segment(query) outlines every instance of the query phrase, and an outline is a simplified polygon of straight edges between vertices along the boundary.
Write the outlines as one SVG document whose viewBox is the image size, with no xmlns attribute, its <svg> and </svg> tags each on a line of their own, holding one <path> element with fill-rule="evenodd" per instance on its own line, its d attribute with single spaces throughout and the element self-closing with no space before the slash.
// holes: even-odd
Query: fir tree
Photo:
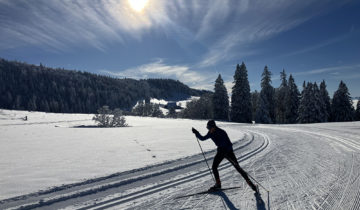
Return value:
<svg viewBox="0 0 360 210">
<path fill-rule="evenodd" d="M 286 102 L 286 114 L 285 112 L 286 123 L 297 123 L 299 105 L 300 95 L 299 91 L 296 84 L 295 83 L 294 79 L 290 73 L 288 84 L 288 93 L 285 100 Z"/>
<path fill-rule="evenodd" d="M 234 77 L 234 85 L 232 89 L 231 108 L 231 120 L 235 122 L 247 123 L 251 123 L 252 119 L 252 113 L 250 88 L 246 66 L 245 65 L 243 61 L 240 67 L 239 63 L 238 65 L 237 65 Z"/>
<path fill-rule="evenodd" d="M 360 121 L 360 100 L 358 100 L 357 103 L 355 114 L 355 119 L 356 121 Z"/>
<path fill-rule="evenodd" d="M 337 122 L 352 121 L 354 116 L 354 110 L 352 104 L 352 100 L 346 84 L 341 81 L 338 89 L 334 94 L 331 106 L 332 116 L 332 121 Z"/>
<path fill-rule="evenodd" d="M 252 107 L 252 120 L 255 121 L 257 109 L 258 109 L 259 99 L 260 95 L 258 91 L 256 89 L 255 91 L 251 93 Z"/>
<path fill-rule="evenodd" d="M 312 105 L 311 109 L 312 113 L 311 114 L 312 118 L 312 122 L 315 123 L 323 122 L 323 120 L 325 117 L 323 110 L 325 106 L 325 103 L 321 100 L 319 87 L 318 86 L 316 82 L 313 85 L 313 93 L 311 96 Z"/>
<path fill-rule="evenodd" d="M 226 87 L 225 86 L 220 74 L 219 75 L 217 79 L 216 78 L 215 85 L 213 99 L 213 105 L 214 119 L 219 120 L 225 120 L 227 121 L 229 117 L 229 99 Z"/>
<path fill-rule="evenodd" d="M 321 112 L 322 114 L 322 122 L 328 122 L 330 119 L 331 111 L 330 98 L 327 90 L 326 89 L 326 85 L 324 79 L 320 84 L 320 90 L 319 97 L 320 97 L 323 104 Z"/>
<path fill-rule="evenodd" d="M 281 85 L 280 86 L 277 90 L 275 96 L 276 94 L 276 122 L 279 123 L 285 123 L 286 121 L 286 107 L 288 106 L 286 102 L 286 96 L 287 98 L 289 88 L 288 87 L 288 82 L 287 82 L 285 70 L 283 70 L 280 74 L 281 81 Z"/>
<path fill-rule="evenodd" d="M 320 111 L 321 111 L 320 107 L 322 107 L 321 102 L 319 95 L 319 89 L 316 83 L 313 84 L 308 82 L 302 93 L 301 100 L 300 99 L 299 114 L 298 121 L 301 123 L 316 123 L 321 122 Z"/>
<path fill-rule="evenodd" d="M 262 74 L 261 87 L 262 88 L 260 94 L 259 103 L 256 115 L 256 122 L 261 123 L 269 124 L 270 123 L 275 123 L 275 116 L 274 89 L 271 85 L 271 72 L 269 71 L 267 66 L 265 66 L 264 71 Z"/>
<path fill-rule="evenodd" d="M 301 98 L 299 106 L 299 111 L 298 122 L 301 123 L 312 123 L 313 121 L 312 110 L 311 110 L 313 106 L 312 96 L 313 92 L 313 87 L 312 83 L 309 83 L 309 81 L 305 87 L 305 82 L 304 82 L 302 91 Z"/>
</svg>

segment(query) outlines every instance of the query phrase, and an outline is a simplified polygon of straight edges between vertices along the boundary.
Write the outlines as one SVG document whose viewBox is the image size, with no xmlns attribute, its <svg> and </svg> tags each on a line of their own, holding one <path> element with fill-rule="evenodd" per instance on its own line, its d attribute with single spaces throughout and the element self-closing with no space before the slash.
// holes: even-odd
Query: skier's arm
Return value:
<svg viewBox="0 0 360 210">
<path fill-rule="evenodd" d="M 196 129 L 192 128 L 192 132 L 196 135 L 196 137 L 202 141 L 206 140 L 210 138 L 210 134 L 208 131 L 207 135 L 203 136 L 199 133 Z"/>
</svg>

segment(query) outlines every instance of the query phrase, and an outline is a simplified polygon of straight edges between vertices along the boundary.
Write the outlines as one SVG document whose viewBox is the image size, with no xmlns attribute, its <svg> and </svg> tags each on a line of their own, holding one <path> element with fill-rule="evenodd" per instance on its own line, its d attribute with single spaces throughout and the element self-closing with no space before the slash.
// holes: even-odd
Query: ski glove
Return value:
<svg viewBox="0 0 360 210">
<path fill-rule="evenodd" d="M 192 132 L 195 134 L 199 134 L 199 132 L 194 128 L 192 128 Z"/>
</svg>

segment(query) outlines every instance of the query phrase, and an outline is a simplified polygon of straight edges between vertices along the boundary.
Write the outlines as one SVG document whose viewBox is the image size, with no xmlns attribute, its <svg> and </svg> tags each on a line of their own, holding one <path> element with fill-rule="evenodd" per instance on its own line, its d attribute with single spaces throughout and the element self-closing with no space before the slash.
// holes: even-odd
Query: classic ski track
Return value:
<svg viewBox="0 0 360 210">
<path fill-rule="evenodd" d="M 72 189 L 72 188 L 76 188 L 80 187 L 80 190 L 76 189 L 74 194 L 69 196 L 67 192 L 63 192 L 66 194 L 59 194 L 55 195 L 56 199 L 52 201 L 48 201 L 49 204 L 55 203 L 76 197 L 79 197 L 93 193 L 122 185 L 122 183 L 131 182 L 132 180 L 136 181 L 136 180 L 141 179 L 141 177 L 148 176 L 147 174 L 137 177 L 126 180 L 119 181 L 113 182 L 106 182 L 107 180 L 111 180 L 127 172 L 116 174 L 103 177 L 96 178 L 92 180 L 87 180 L 84 182 L 76 183 L 52 188 L 49 190 L 42 191 L 12 198 L 7 199 L 0 201 L 0 204 L 7 202 L 14 202 L 28 199 L 29 198 L 40 196 L 46 198 L 41 198 L 42 201 L 47 200 L 46 195 L 55 193 L 63 191 L 68 191 Z M 41 204 L 35 201 L 35 202 L 24 204 L 16 207 L 18 208 L 22 207 L 25 208 L 32 208 L 39 207 L 46 204 L 44 202 Z M 95 184 L 98 182 L 104 182 L 105 180 L 105 184 L 97 185 L 94 187 L 89 187 L 89 189 L 86 188 L 86 184 Z M 238 148 L 246 147 L 253 142 L 253 138 L 244 144 L 241 144 Z M 200 160 L 184 165 L 190 165 L 199 162 L 203 162 Z M 148 175 L 153 175 L 157 172 L 153 172 Z M 162 163 L 158 165 L 165 164 L 167 163 Z M 85 185 L 85 190 L 82 186 Z M 176 161 L 168 161 L 171 162 L 177 162 Z M 185 167 L 180 165 L 179 167 Z M 213 152 L 210 151 L 206 153 Z M 138 171 L 137 169 L 133 171 Z"/>
<path fill-rule="evenodd" d="M 196 205 L 195 206 L 196 206 L 202 202 L 204 200 L 202 199 L 198 199 L 198 201 Z M 208 172 L 207 168 L 206 170 L 201 171 L 204 173 L 205 177 L 206 176 Z M 204 176 L 201 175 L 201 176 L 197 178 L 200 178 Z M 206 194 L 206 196 L 204 197 L 206 197 L 210 194 Z M 195 207 L 193 206 L 189 208 L 193 208 Z"/>
<path fill-rule="evenodd" d="M 247 132 L 253 133 L 257 135 L 261 138 L 265 140 L 270 144 L 271 141 L 270 140 L 269 136 L 267 134 L 257 131 L 247 130 Z M 239 197 L 236 198 L 240 199 L 243 198 L 247 193 L 248 189 L 250 189 L 248 185 L 247 184 L 243 184 L 244 187 L 242 191 L 241 192 Z M 249 169 L 253 168 L 253 167 L 256 162 L 256 160 L 252 161 L 248 167 Z M 249 208 L 249 204 L 248 199 L 246 199 L 244 204 L 247 209 Z M 254 172 L 252 175 L 255 177 L 256 177 Z M 235 173 L 237 173 L 236 171 Z"/>
<path fill-rule="evenodd" d="M 105 184 L 96 185 L 96 181 L 92 184 L 95 184 L 95 187 L 90 187 L 88 190 L 85 183 L 85 189 L 80 187 L 80 189 L 72 193 L 62 194 L 63 193 L 55 194 L 55 198 L 51 197 L 46 197 L 46 192 L 44 198 L 40 201 L 22 204 L 11 208 L 25 209 L 29 209 L 34 208 L 51 205 L 56 203 L 65 201 L 71 199 L 88 195 L 103 191 L 121 186 L 124 181 L 112 183 L 107 183 L 104 178 Z M 172 184 L 174 180 L 172 180 L 168 183 L 163 183 L 159 190 L 159 187 L 154 190 L 154 188 L 145 189 L 135 192 L 129 194 L 123 195 L 116 199 L 115 203 L 117 203 L 121 200 L 127 202 L 131 201 L 138 198 L 140 196 L 153 193 L 158 192 L 170 186 L 175 186 L 180 184 L 188 180 L 189 178 L 183 177 L 174 181 L 178 183 Z M 268 146 L 268 142 L 264 139 L 260 146 L 245 154 L 241 159 L 241 161 L 247 160 L 262 151 Z M 192 176 L 190 179 L 198 178 L 202 177 L 207 175 L 208 171 L 206 169 Z M 100 203 L 101 205 L 97 204 L 90 207 L 95 208 L 99 207 L 101 209 L 111 204 L 105 203 Z M 57 192 L 56 190 L 48 192 L 52 194 Z M 222 167 L 225 168 L 229 167 L 229 164 Z M 66 191 L 72 190 L 71 184 L 70 189 L 66 189 Z M 63 189 L 61 187 L 59 191 L 60 193 Z M 76 184 L 73 186 L 78 187 Z M 253 142 L 253 139 L 249 141 Z M 238 147 L 241 148 L 242 145 Z M 26 197 L 21 197 L 26 199 Z M 88 207 L 85 207 L 86 210 Z M 44 194 L 40 194 L 44 196 Z"/>
<path fill-rule="evenodd" d="M 205 194 L 203 195 L 195 196 L 185 199 L 179 208 L 180 209 L 195 209 L 202 203 L 206 202 L 207 198 L 212 199 L 214 199 L 213 198 L 212 194 Z M 231 169 L 232 165 L 229 163 L 225 163 L 220 166 L 218 169 L 224 173 L 224 170 L 229 171 L 233 170 Z M 259 147 L 255 150 L 261 150 L 261 151 L 267 148 L 269 143 L 269 139 L 262 138 L 262 137 L 263 136 L 259 135 L 264 141 L 261 145 L 261 147 Z M 146 205 L 146 204 L 141 206 L 142 209 L 147 209 L 148 207 L 152 209 L 157 209 L 161 208 L 161 205 L 155 204 L 155 206 L 150 207 L 148 206 L 152 204 Z M 222 202 L 223 204 L 224 200 L 221 196 L 215 199 L 217 200 L 221 199 L 221 202 L 216 202 L 217 204 L 224 205 L 220 203 Z M 253 132 L 246 131 L 246 134 L 252 137 L 252 140 L 254 137 Z M 238 158 L 239 162 L 242 162 L 244 156 L 240 157 L 242 158 Z M 245 188 L 241 197 L 240 195 L 240 199 L 245 193 L 246 189 Z M 196 203 L 195 204 L 190 202 L 191 200 L 192 198 L 192 202 L 196 201 Z M 195 199 L 195 197 L 197 198 L 199 199 Z M 158 208 L 155 207 L 160 207 Z"/>
<path fill-rule="evenodd" d="M 338 170 L 325 169 L 331 164 L 334 164 L 334 159 L 325 160 L 321 162 L 311 165 L 307 168 L 303 165 L 295 165 L 292 172 L 297 172 L 298 176 L 282 170 L 281 163 L 287 162 L 292 163 L 297 163 L 296 158 L 300 155 L 304 154 L 304 149 L 300 147 L 296 157 L 287 157 L 284 148 L 275 146 L 270 150 L 270 137 L 261 130 L 245 130 L 245 138 L 252 136 L 252 139 L 245 142 L 235 149 L 244 148 L 250 145 L 251 151 L 238 158 L 239 162 L 249 160 L 247 165 L 251 165 L 252 175 L 258 179 L 256 175 L 260 172 L 260 183 L 268 179 L 268 184 L 267 188 L 272 191 L 271 186 L 276 186 L 279 193 L 270 197 L 270 201 L 275 202 L 271 209 L 285 208 L 290 209 L 308 209 L 310 200 L 307 200 L 307 206 L 303 199 L 299 199 L 299 194 L 295 194 L 296 198 L 299 202 L 295 204 L 290 200 L 295 197 L 285 194 L 287 187 L 296 186 L 305 196 L 313 195 L 313 204 L 309 206 L 315 209 L 331 210 L 330 209 L 360 209 L 360 165 L 358 156 L 360 155 L 360 143 L 353 140 L 335 135 L 326 134 L 313 130 L 307 131 L 305 127 L 301 129 L 281 127 L 277 128 L 264 126 L 263 128 L 278 130 L 284 130 L 295 133 L 299 132 L 305 135 L 324 138 L 322 141 L 337 142 L 341 144 L 335 146 L 341 148 L 340 145 L 348 148 L 352 151 L 351 162 L 349 153 L 344 153 L 338 163 Z M 209 175 L 207 168 L 198 172 L 191 171 L 190 177 L 184 177 L 179 173 L 179 177 L 173 180 L 167 179 L 160 182 L 160 186 L 153 187 L 154 183 L 148 183 L 142 186 L 140 190 L 134 187 L 135 191 L 126 191 L 121 195 L 107 201 L 100 200 L 100 203 L 91 204 L 80 209 L 100 209 L 124 207 L 137 209 L 144 207 L 149 207 L 152 209 L 161 209 L 164 205 L 170 206 L 174 205 L 178 207 L 191 209 L 199 208 L 199 205 L 210 199 L 214 200 L 214 196 L 209 194 L 191 197 L 178 202 L 171 200 L 178 194 L 154 196 L 162 198 L 156 201 L 156 205 L 150 206 L 154 202 L 148 202 L 140 203 L 136 206 L 129 206 L 129 204 L 149 195 L 153 195 L 162 192 L 171 187 L 181 186 L 185 182 L 200 180 Z M 46 190 L 44 193 L 38 192 L 39 196 L 43 195 L 42 202 L 38 202 L 26 203 L 12 208 L 18 208 L 29 209 L 39 207 L 51 208 L 52 204 L 77 198 L 120 187 L 123 185 L 145 179 L 159 173 L 181 167 L 189 167 L 184 164 L 172 168 L 165 166 L 161 171 L 144 169 L 145 173 L 135 177 L 120 181 L 113 181 L 117 176 L 121 177 L 121 173 L 117 175 L 92 180 L 88 180 L 92 186 L 87 187 L 87 181 L 70 185 L 68 189 L 61 188 L 48 191 L 49 195 L 47 198 Z M 309 173 L 305 173 L 302 169 L 311 169 L 313 167 L 328 176 L 334 177 L 323 180 L 330 185 L 324 192 L 322 188 L 317 189 L 319 185 L 313 177 Z M 241 200 L 247 198 L 243 201 L 240 201 L 241 210 L 245 205 L 246 209 L 251 208 L 251 202 L 248 201 L 248 187 L 246 184 L 241 193 L 236 194 L 236 198 Z M 284 176 L 288 177 L 287 182 L 283 185 L 273 179 L 280 172 L 285 173 Z M 231 164 L 227 162 L 218 169 L 229 174 Z M 213 203 L 215 207 L 223 208 L 219 200 L 224 201 L 220 195 Z M 32 196 L 36 197 L 36 193 L 18 197 L 18 200 L 25 199 Z M 12 202 L 16 203 L 17 200 L 6 199 L 0 202 L 0 207 L 5 202 Z M 251 147 L 256 136 L 257 141 L 256 148 Z M 286 203 L 276 202 L 275 198 L 280 199 Z M 318 198 L 314 197 L 314 193 L 316 195 L 323 194 Z M 52 202 L 54 196 L 58 197 Z M 206 152 L 208 157 L 211 152 Z M 255 167 L 261 161 L 259 167 Z M 86 203 L 84 199 L 81 203 Z"/>
<path fill-rule="evenodd" d="M 200 195 L 196 197 L 200 197 L 199 198 L 195 204 L 189 207 L 185 207 L 188 208 L 193 209 L 197 207 L 200 204 L 206 201 L 207 198 L 211 196 L 212 198 L 211 194 L 206 194 L 204 195 Z M 226 163 L 219 167 L 220 172 L 221 171 L 225 170 L 224 169 L 228 170 L 230 169 L 228 168 L 233 166 L 229 163 Z M 264 140 L 264 142 L 267 142 L 267 143 L 264 147 L 264 143 L 260 146 L 263 146 L 256 149 L 258 150 L 261 149 L 261 151 L 267 148 L 268 144 L 269 144 L 269 140 L 267 138 L 267 141 Z M 238 161 L 240 162 L 244 161 L 242 160 L 244 156 L 240 158 L 237 159 L 241 159 Z M 251 134 L 252 138 L 254 138 L 254 136 L 255 135 Z M 250 133 L 247 131 L 245 132 L 248 134 Z M 187 200 L 183 203 L 188 202 L 188 200 Z M 253 133 L 253 132 L 249 132 L 251 133 Z M 244 191 L 244 193 L 243 196 L 245 193 Z M 221 196 L 220 198 L 222 199 Z M 222 201 L 223 203 L 223 200 Z"/>
</svg>

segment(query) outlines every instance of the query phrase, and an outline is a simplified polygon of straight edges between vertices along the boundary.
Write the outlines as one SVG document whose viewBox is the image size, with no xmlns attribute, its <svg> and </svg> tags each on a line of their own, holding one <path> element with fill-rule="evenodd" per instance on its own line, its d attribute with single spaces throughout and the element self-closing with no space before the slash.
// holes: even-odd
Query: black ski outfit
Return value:
<svg viewBox="0 0 360 210">
<path fill-rule="evenodd" d="M 203 137 L 197 130 L 193 128 L 192 131 L 196 136 L 196 137 L 202 141 L 206 140 L 211 138 L 217 147 L 217 153 L 213 161 L 212 168 L 214 176 L 215 176 L 216 182 L 215 186 L 212 188 L 221 188 L 221 184 L 218 169 L 218 167 L 222 160 L 225 158 L 231 163 L 242 176 L 246 181 L 249 186 L 255 191 L 257 192 L 256 186 L 252 183 L 247 174 L 240 166 L 234 153 L 233 150 L 232 144 L 226 132 L 222 129 L 216 126 L 214 120 L 209 120 L 207 127 L 210 131 Z"/>
</svg>

